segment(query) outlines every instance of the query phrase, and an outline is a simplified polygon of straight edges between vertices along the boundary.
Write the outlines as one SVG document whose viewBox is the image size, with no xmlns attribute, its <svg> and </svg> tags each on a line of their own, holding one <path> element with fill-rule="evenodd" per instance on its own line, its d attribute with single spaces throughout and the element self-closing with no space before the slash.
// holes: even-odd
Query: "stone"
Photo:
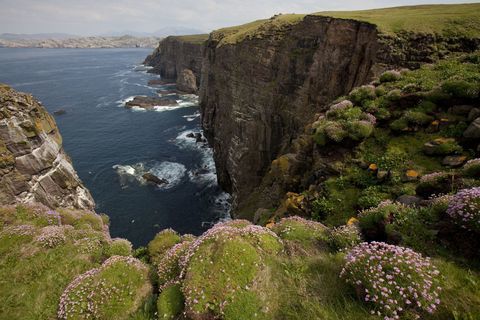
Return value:
<svg viewBox="0 0 480 320">
<path fill-rule="evenodd" d="M 132 100 L 127 102 L 125 105 L 126 108 L 130 108 L 137 107 L 149 110 L 150 109 L 152 109 L 157 106 L 174 106 L 178 105 L 176 101 L 176 100 L 157 97 L 151 97 L 137 96 Z"/>
<path fill-rule="evenodd" d="M 454 138 L 438 138 L 434 140 L 426 143 L 423 145 L 423 150 L 426 155 L 446 155 L 461 151 L 462 149 L 457 143 Z"/>
<path fill-rule="evenodd" d="M 410 182 L 418 180 L 419 176 L 419 174 L 416 170 L 410 169 L 411 170 L 407 170 L 402 177 L 402 181 L 406 182 Z"/>
<path fill-rule="evenodd" d="M 66 110 L 62 109 L 60 109 L 53 112 L 53 114 L 57 116 L 63 115 L 66 114 Z"/>
<path fill-rule="evenodd" d="M 160 178 L 151 173 L 148 172 L 142 175 L 143 179 L 144 179 L 148 182 L 150 182 L 159 185 L 168 184 L 168 182 L 166 179 Z"/>
<path fill-rule="evenodd" d="M 408 206 L 418 206 L 422 200 L 420 197 L 411 195 L 400 195 L 395 201 Z"/>
<path fill-rule="evenodd" d="M 385 170 L 378 170 L 377 175 L 377 179 L 382 181 L 387 179 L 389 175 L 389 171 Z"/>
<path fill-rule="evenodd" d="M 468 121 L 471 122 L 480 117 L 480 108 L 472 108 L 468 115 Z"/>
<path fill-rule="evenodd" d="M 463 135 L 465 138 L 478 139 L 480 138 L 480 117 L 476 119 L 475 119 L 464 132 Z"/>
<path fill-rule="evenodd" d="M 447 156 L 443 159 L 442 163 L 444 166 L 455 167 L 459 167 L 461 166 L 467 161 L 467 157 L 462 155 L 457 155 L 459 156 Z"/>
<path fill-rule="evenodd" d="M 448 112 L 455 115 L 460 115 L 465 116 L 469 115 L 470 111 L 474 108 L 472 105 L 455 105 L 450 108 L 449 108 Z"/>
<path fill-rule="evenodd" d="M 179 91 L 192 94 L 196 94 L 198 90 L 196 79 L 196 78 L 192 70 L 188 69 L 185 69 L 178 75 L 176 84 Z"/>
</svg>

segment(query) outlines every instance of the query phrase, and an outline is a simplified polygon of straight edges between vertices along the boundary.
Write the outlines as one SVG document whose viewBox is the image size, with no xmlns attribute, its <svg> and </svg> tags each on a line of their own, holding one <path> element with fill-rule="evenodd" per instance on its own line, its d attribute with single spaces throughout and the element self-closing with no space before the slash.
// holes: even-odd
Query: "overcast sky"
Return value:
<svg viewBox="0 0 480 320">
<path fill-rule="evenodd" d="M 479 2 L 466 0 L 455 1 L 429 0 L 296 0 L 165 0 L 82 0 L 78 1 L 70 0 L 0 0 L 0 33 L 46 33 L 57 32 L 81 35 L 92 35 L 123 31 L 152 32 L 165 27 L 180 26 L 208 31 L 221 27 L 239 24 L 261 18 L 266 18 L 278 13 L 307 13 L 328 10 L 340 10 L 365 9 L 415 4 L 438 3 L 454 3 Z"/>
</svg>

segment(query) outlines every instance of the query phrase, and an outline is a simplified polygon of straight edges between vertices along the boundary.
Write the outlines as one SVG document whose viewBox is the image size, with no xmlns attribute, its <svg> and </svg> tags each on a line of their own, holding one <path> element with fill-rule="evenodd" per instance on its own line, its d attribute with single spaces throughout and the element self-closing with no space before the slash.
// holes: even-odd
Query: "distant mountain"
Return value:
<svg viewBox="0 0 480 320">
<path fill-rule="evenodd" d="M 141 32 L 129 30 L 118 31 L 112 32 L 102 35 L 103 36 L 117 36 L 130 35 L 136 37 L 164 37 L 172 35 L 182 35 L 201 34 L 205 33 L 205 31 L 193 28 L 188 27 L 176 26 L 167 27 L 157 30 L 153 32 Z"/>
<path fill-rule="evenodd" d="M 62 40 L 74 38 L 78 38 L 80 36 L 70 34 L 60 33 L 50 33 L 28 34 L 23 34 L 7 33 L 4 33 L 0 34 L 0 39 L 7 40 L 45 40 L 49 39 Z"/>
</svg>

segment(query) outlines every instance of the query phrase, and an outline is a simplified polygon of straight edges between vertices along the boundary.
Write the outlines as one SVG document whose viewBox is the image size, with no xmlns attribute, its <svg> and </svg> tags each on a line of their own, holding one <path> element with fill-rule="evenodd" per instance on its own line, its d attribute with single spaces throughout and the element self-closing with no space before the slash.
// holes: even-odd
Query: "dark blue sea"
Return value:
<svg viewBox="0 0 480 320">
<path fill-rule="evenodd" d="M 124 109 L 124 102 L 136 95 L 157 96 L 157 90 L 172 88 L 147 85 L 148 81 L 160 77 L 149 73 L 141 63 L 151 50 L 143 49 L 22 49 L 0 48 L 0 82 L 5 83 L 20 91 L 32 93 L 51 113 L 62 108 L 66 113 L 55 117 L 64 141 L 64 148 L 70 156 L 79 175 L 92 194 L 97 204 L 97 212 L 109 214 L 111 222 L 110 231 L 113 237 L 123 237 L 128 239 L 136 246 L 146 245 L 161 229 L 172 228 L 181 233 L 200 234 L 214 222 L 228 217 L 228 196 L 218 187 L 211 150 L 205 145 L 187 137 L 188 132 L 201 132 L 197 97 L 192 95 L 173 95 L 179 105 L 173 108 L 159 107 L 151 111 Z M 159 187 L 146 183 L 141 176 L 147 172 L 167 180 L 168 184 Z"/>
</svg>

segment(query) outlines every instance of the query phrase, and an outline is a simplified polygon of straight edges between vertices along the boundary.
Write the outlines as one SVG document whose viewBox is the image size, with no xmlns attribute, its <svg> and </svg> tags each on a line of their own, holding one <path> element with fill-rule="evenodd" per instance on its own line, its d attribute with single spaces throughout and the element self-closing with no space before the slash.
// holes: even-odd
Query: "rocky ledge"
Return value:
<svg viewBox="0 0 480 320">
<path fill-rule="evenodd" d="M 39 102 L 30 95 L 18 92 L 5 85 L 0 84 L 0 204 L 6 204 L 40 202 L 52 208 L 61 207 L 70 207 L 93 210 L 95 206 L 94 202 L 89 192 L 83 185 L 73 167 L 71 161 L 62 148 L 62 139 L 57 127 L 55 121 Z"/>
</svg>

